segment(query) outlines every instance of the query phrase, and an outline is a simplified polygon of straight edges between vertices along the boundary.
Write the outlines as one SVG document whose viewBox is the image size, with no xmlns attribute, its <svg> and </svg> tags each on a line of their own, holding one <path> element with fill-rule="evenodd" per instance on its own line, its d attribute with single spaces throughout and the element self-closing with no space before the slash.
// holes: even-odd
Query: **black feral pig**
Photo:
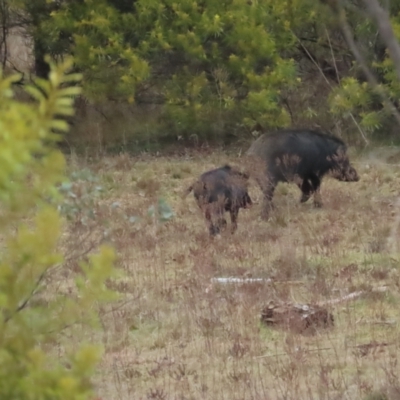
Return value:
<svg viewBox="0 0 400 400">
<path fill-rule="evenodd" d="M 221 229 L 226 227 L 227 223 L 224 217 L 224 212 L 229 211 L 232 225 L 231 230 L 233 234 L 236 231 L 238 214 L 240 208 L 246 208 L 252 205 L 252 201 L 247 190 L 247 184 L 249 177 L 246 173 L 241 172 L 235 168 L 228 165 L 203 173 L 196 182 L 191 185 L 184 193 L 185 198 L 193 189 L 194 196 L 200 209 L 204 212 L 210 235 L 213 236 L 219 233 Z"/>
<path fill-rule="evenodd" d="M 347 155 L 347 147 L 341 139 L 331 135 L 312 130 L 286 129 L 263 135 L 253 142 L 246 154 L 247 162 L 251 163 L 252 172 L 264 195 L 264 202 L 262 216 L 266 220 L 272 205 L 272 200 L 275 188 L 278 182 L 295 182 L 302 192 L 300 201 L 305 202 L 314 194 L 314 204 L 317 208 L 322 206 L 320 191 L 321 180 L 325 174 L 329 174 L 340 181 L 355 182 L 359 180 L 357 172 L 352 166 Z"/>
</svg>

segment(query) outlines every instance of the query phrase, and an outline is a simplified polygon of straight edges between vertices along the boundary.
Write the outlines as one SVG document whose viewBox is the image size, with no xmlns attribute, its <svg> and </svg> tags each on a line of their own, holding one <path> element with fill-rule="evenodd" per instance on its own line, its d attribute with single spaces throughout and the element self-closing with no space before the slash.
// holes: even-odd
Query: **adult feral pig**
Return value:
<svg viewBox="0 0 400 400">
<path fill-rule="evenodd" d="M 359 177 L 356 171 L 351 165 L 347 154 L 347 148 L 344 142 L 337 137 L 314 130 L 287 129 L 260 136 L 250 147 L 246 154 L 246 157 L 254 177 L 264 194 L 264 202 L 262 216 L 266 220 L 272 205 L 273 193 L 278 182 L 293 182 L 297 184 L 302 193 L 300 201 L 305 202 L 314 194 L 314 206 L 319 207 L 323 206 L 320 194 L 320 187 L 323 176 L 328 173 L 339 181 L 352 182 L 358 181 Z"/>
<path fill-rule="evenodd" d="M 184 193 L 184 198 L 193 190 L 194 196 L 199 207 L 204 212 L 208 226 L 210 235 L 213 236 L 219 233 L 221 228 L 223 228 L 228 224 L 224 218 L 224 212 L 229 210 L 230 214 L 232 227 L 232 233 L 236 232 L 238 213 L 240 208 L 246 208 L 252 205 L 252 201 L 247 190 L 248 175 L 226 164 L 225 166 L 203 173 L 196 182 L 191 185 Z"/>
</svg>

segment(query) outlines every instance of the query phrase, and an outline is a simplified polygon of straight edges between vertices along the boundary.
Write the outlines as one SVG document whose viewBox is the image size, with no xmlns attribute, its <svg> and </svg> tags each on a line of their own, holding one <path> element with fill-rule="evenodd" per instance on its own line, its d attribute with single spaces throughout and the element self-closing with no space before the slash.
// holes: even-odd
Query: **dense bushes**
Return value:
<svg viewBox="0 0 400 400">
<path fill-rule="evenodd" d="M 86 112 L 87 102 L 81 103 L 80 119 L 73 131 L 79 140 L 115 148 L 156 139 L 244 137 L 260 127 L 265 129 L 290 125 L 303 126 L 316 125 L 343 135 L 362 132 L 365 137 L 375 132 L 389 133 L 393 125 L 390 112 L 377 92 L 365 83 L 366 79 L 342 35 L 342 22 L 335 8 L 309 0 L 257 1 L 237 0 L 219 1 L 213 0 L 197 1 L 99 0 L 50 2 L 22 0 L 8 3 L 8 20 L 26 26 L 34 36 L 37 72 L 46 74 L 42 57 L 46 52 L 56 56 L 72 53 L 75 57 L 75 66 L 84 75 L 84 94 L 94 105 Z M 380 79 L 381 89 L 393 100 L 398 93 L 393 66 L 375 26 L 365 15 L 363 5 L 347 4 L 339 11 L 349 25 L 361 51 Z M 398 4 L 391 4 L 390 12 L 397 32 Z M 122 118 L 120 109 L 127 109 Z"/>
</svg>

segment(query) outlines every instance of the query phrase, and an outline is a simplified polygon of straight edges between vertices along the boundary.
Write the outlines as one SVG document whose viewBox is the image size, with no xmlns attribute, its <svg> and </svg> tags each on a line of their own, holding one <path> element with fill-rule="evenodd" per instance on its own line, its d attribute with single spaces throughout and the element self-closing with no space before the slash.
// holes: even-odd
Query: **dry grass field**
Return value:
<svg viewBox="0 0 400 400">
<path fill-rule="evenodd" d="M 240 158 L 220 152 L 194 153 L 179 157 L 131 157 L 124 155 L 89 161 L 72 156 L 68 158 L 70 174 L 89 169 L 98 180 L 90 185 L 100 185 L 97 196 L 81 205 L 80 216 L 72 218 L 65 232 L 65 247 L 79 253 L 89 251 L 104 238 L 116 247 L 121 277 L 109 284 L 121 294 L 121 301 L 101 309 L 102 330 L 78 330 L 79 340 L 102 341 L 105 351 L 95 377 L 96 392 L 102 400 L 148 399 L 227 400 L 272 399 L 400 399 L 400 343 L 399 338 L 400 306 L 400 251 L 396 221 L 400 208 L 397 204 L 400 191 L 400 151 L 391 149 L 352 158 L 361 178 L 358 183 L 342 183 L 327 177 L 322 184 L 323 209 L 315 209 L 311 202 L 299 204 L 300 193 L 295 185 L 279 184 L 274 198 L 275 208 L 268 222 L 260 220 L 261 193 L 255 183 L 251 181 L 249 192 L 255 204 L 251 209 L 240 211 L 238 231 L 233 235 L 228 231 L 213 239 L 209 238 L 206 224 L 191 194 L 183 201 L 180 194 L 200 173 L 228 162 L 240 167 Z M 311 333 L 299 333 L 283 328 L 266 326 L 260 322 L 261 309 L 271 300 L 313 304 L 343 297 L 355 291 L 364 291 L 361 297 L 328 306 L 334 317 L 334 326 Z M 162 197 L 172 207 L 175 217 L 162 223 L 146 211 Z M 211 282 L 213 277 L 270 278 L 268 282 L 239 284 Z M 83 198 L 87 182 L 76 180 L 74 190 Z M 85 207 L 90 208 L 91 218 L 82 222 Z M 75 260 L 72 256 L 66 266 L 73 272 Z M 374 287 L 386 287 L 383 293 L 373 292 Z M 66 341 L 74 342 L 74 336 L 66 337 Z"/>
</svg>

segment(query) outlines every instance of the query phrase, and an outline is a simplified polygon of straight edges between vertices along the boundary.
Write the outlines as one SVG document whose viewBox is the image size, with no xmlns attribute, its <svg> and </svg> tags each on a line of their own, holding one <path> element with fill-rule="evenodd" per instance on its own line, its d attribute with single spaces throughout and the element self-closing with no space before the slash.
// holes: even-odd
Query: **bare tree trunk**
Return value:
<svg viewBox="0 0 400 400">
<path fill-rule="evenodd" d="M 1 29 L 1 36 L 2 34 L 1 40 L 0 47 L 2 67 L 3 71 L 4 71 L 7 61 L 8 55 L 8 50 L 7 43 L 9 18 L 8 5 L 5 0 L 0 0 L 0 7 Z"/>
<path fill-rule="evenodd" d="M 42 44 L 39 39 L 36 38 L 34 41 L 34 45 L 35 67 L 35 73 L 38 77 L 42 78 L 47 79 L 49 74 L 50 68 L 47 62 L 44 60 L 45 50 Z"/>
</svg>

